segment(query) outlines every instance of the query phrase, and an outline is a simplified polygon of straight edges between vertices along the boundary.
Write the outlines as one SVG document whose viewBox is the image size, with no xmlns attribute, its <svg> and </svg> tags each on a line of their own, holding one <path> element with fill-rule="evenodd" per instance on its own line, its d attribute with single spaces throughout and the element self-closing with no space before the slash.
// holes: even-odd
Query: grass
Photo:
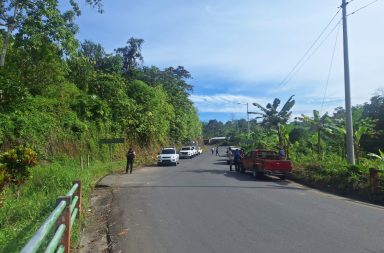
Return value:
<svg viewBox="0 0 384 253">
<path fill-rule="evenodd" d="M 18 188 L 15 186 L 9 186 L 4 188 L 0 196 L 3 201 L 3 205 L 0 209 L 0 252 L 19 252 L 41 225 L 55 207 L 57 197 L 64 195 L 70 190 L 73 180 L 81 180 L 82 184 L 83 198 L 83 210 L 87 210 L 90 194 L 97 180 L 101 177 L 107 174 L 121 169 L 125 166 L 124 161 L 109 163 L 96 162 L 87 168 L 80 169 L 77 161 L 64 160 L 47 165 L 33 167 L 31 170 L 31 177 L 22 185 Z M 78 238 L 79 229 L 73 229 L 75 242 Z"/>
<path fill-rule="evenodd" d="M 360 199 L 361 200 L 380 204 L 384 204 L 384 173 L 379 173 L 379 187 L 378 192 L 374 194 L 370 192 L 369 172 L 369 168 L 383 169 L 384 165 L 382 161 L 361 158 L 358 165 L 350 165 L 344 160 L 336 156 L 329 156 L 319 159 L 316 157 L 311 157 L 304 157 L 294 163 L 295 167 L 293 171 L 293 178 L 305 184 L 342 195 Z"/>
</svg>

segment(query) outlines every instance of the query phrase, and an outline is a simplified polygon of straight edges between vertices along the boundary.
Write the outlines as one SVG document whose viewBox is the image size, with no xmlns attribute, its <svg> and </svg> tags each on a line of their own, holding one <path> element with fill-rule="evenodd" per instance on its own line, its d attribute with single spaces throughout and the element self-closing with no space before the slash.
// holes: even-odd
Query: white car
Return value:
<svg viewBox="0 0 384 253">
<path fill-rule="evenodd" d="M 183 146 L 180 151 L 179 154 L 180 154 L 180 158 L 190 158 L 190 159 L 196 156 L 197 155 L 197 151 L 194 146 Z"/>
<path fill-rule="evenodd" d="M 176 148 L 163 148 L 158 156 L 157 163 L 159 166 L 164 165 L 172 165 L 177 166 L 177 165 L 179 162 L 179 155 L 176 150 Z"/>
</svg>

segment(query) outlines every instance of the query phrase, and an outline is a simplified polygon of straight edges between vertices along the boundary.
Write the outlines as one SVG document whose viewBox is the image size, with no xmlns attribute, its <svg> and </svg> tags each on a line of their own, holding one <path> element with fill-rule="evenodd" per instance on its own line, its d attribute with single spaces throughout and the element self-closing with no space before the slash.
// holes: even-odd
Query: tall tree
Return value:
<svg viewBox="0 0 384 253">
<path fill-rule="evenodd" d="M 28 39 L 32 36 L 31 32 L 41 32 L 53 42 L 60 44 L 66 50 L 74 44 L 68 40 L 74 40 L 71 35 L 77 31 L 77 27 L 74 23 L 74 17 L 81 14 L 80 9 L 76 0 L 69 0 L 71 7 L 71 9 L 62 13 L 59 7 L 59 0 L 6 0 L 4 1 L 0 1 L 0 27 L 2 31 L 2 37 L 3 41 L 0 56 L 0 67 L 5 66 L 5 60 L 12 36 L 15 32 L 19 40 L 23 40 Z M 102 11 L 101 0 L 86 0 L 86 2 L 92 6 L 98 7 L 100 12 Z"/>
<path fill-rule="evenodd" d="M 123 60 L 123 72 L 129 75 L 133 74 L 133 70 L 140 66 L 143 62 L 143 57 L 141 53 L 141 46 L 144 41 L 143 39 L 139 39 L 131 37 L 127 42 L 126 46 L 121 48 L 115 49 L 116 53 L 122 56 Z"/>
<path fill-rule="evenodd" d="M 279 143 L 280 146 L 284 145 L 283 144 L 283 138 L 282 133 L 280 127 L 280 125 L 285 124 L 287 123 L 292 113 L 291 110 L 295 103 L 295 100 L 293 99 L 294 95 L 292 95 L 286 102 L 279 112 L 278 108 L 281 102 L 280 99 L 276 98 L 274 99 L 273 103 L 268 103 L 265 108 L 261 105 L 257 103 L 253 103 L 253 105 L 260 109 L 263 112 L 259 113 L 257 112 L 254 114 L 260 114 L 263 119 L 262 124 L 269 127 L 275 128 L 277 131 Z"/>
</svg>

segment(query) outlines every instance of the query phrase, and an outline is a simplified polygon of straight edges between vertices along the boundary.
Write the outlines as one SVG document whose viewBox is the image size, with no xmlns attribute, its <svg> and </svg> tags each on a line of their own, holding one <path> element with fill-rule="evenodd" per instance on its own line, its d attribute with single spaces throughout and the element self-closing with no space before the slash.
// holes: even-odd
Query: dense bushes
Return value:
<svg viewBox="0 0 384 253">
<path fill-rule="evenodd" d="M 189 99 L 189 93 L 193 88 L 185 82 L 191 75 L 182 67 L 161 70 L 155 67 L 147 68 L 135 63 L 128 72 L 124 70 L 122 64 L 130 54 L 126 55 L 115 54 L 115 55 L 106 54 L 100 45 L 87 41 L 79 50 L 77 54 L 69 58 L 59 58 L 57 45 L 50 44 L 31 52 L 25 47 L 19 47 L 17 43 L 11 45 L 7 57 L 13 61 L 0 69 L 0 88 L 1 92 L 0 103 L 0 151 L 4 151 L 18 145 L 26 145 L 36 150 L 40 158 L 50 160 L 56 156 L 68 155 L 73 156 L 82 152 L 93 153 L 101 158 L 103 151 L 97 145 L 99 139 L 111 137 L 125 137 L 128 145 L 145 146 L 158 146 L 170 144 L 179 144 L 185 141 L 198 138 L 201 134 L 201 127 L 196 110 Z M 29 64 L 35 65 L 52 63 L 46 71 L 41 71 L 41 67 L 23 66 L 23 57 L 28 59 Z M 40 50 L 48 55 L 42 57 Z M 32 59 L 34 53 L 40 56 Z M 58 74 L 56 78 L 49 76 Z M 135 52 L 136 57 L 141 52 Z M 128 45 L 127 50 L 131 50 Z"/>
</svg>

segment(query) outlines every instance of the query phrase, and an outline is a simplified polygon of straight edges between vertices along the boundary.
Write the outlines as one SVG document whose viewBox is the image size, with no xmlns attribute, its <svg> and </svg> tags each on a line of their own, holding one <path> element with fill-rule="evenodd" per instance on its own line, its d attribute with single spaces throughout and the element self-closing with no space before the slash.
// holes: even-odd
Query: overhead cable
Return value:
<svg viewBox="0 0 384 253">
<path fill-rule="evenodd" d="M 292 69 L 285 77 L 280 83 L 278 89 L 279 89 L 287 83 L 287 80 L 291 80 L 290 79 L 291 76 L 310 52 L 312 49 L 321 38 L 328 28 L 332 23 L 340 11 L 341 10 L 339 7 L 339 9 L 332 18 L 322 31 L 320 33 L 313 43 L 311 45 L 306 51 L 304 54 L 294 66 Z"/>
<path fill-rule="evenodd" d="M 322 115 L 323 108 L 324 104 L 325 98 L 327 91 L 329 83 L 331 72 L 333 65 L 334 58 L 337 44 L 338 40 L 339 33 L 340 29 L 340 26 L 338 26 L 338 31 L 337 29 L 336 37 L 335 41 L 332 55 L 331 60 L 330 66 L 329 67 L 327 79 L 326 84 L 323 95 L 323 98 L 321 106 L 320 115 Z"/>
<path fill-rule="evenodd" d="M 377 0 L 373 1 L 359 8 L 352 12 L 347 15 L 348 16 L 355 14 L 361 10 L 366 8 L 375 3 L 379 1 L 380 0 Z"/>
<path fill-rule="evenodd" d="M 303 61 L 298 64 L 300 64 L 289 77 L 286 81 L 284 85 L 281 85 L 278 89 L 278 90 L 284 86 L 285 84 L 289 83 L 296 73 L 300 71 L 302 68 L 308 61 L 317 51 L 329 37 L 341 23 L 341 18 L 338 23 L 332 28 L 324 38 L 310 54 L 311 55 L 305 56 L 307 57 Z"/>
</svg>

